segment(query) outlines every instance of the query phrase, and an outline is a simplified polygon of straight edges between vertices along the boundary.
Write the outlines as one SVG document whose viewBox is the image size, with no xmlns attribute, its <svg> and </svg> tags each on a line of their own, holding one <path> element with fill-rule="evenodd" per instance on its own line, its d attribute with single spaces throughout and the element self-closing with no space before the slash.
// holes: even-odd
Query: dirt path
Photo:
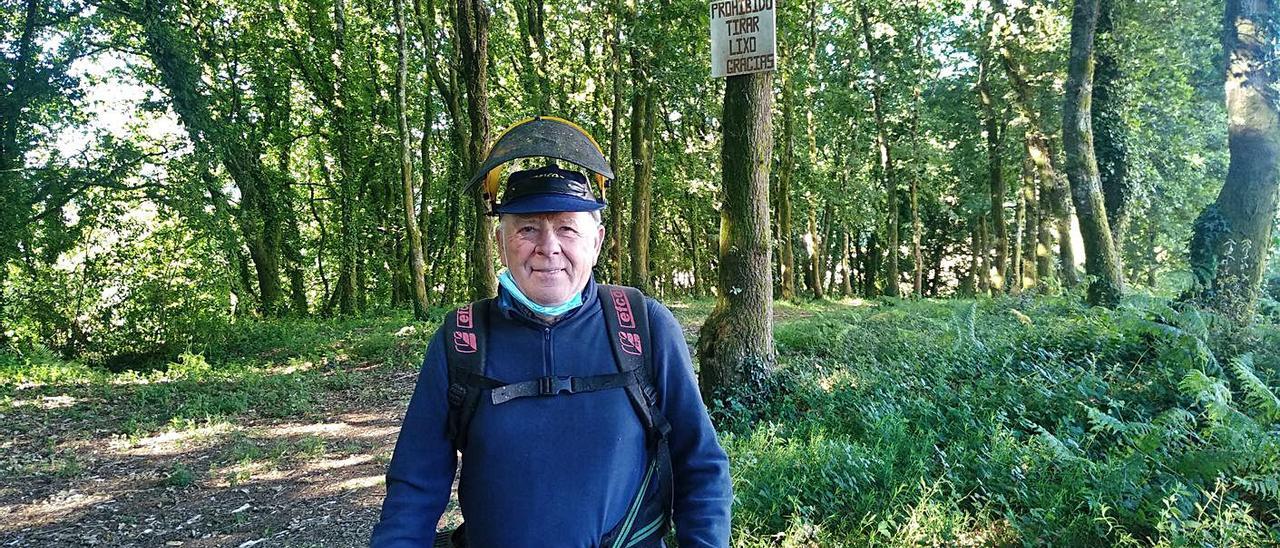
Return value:
<svg viewBox="0 0 1280 548">
<path fill-rule="evenodd" d="M 120 429 L 111 419 L 93 416 L 43 421 L 60 415 L 48 411 L 0 418 L 7 441 L 0 448 L 0 457 L 10 465 L 0 479 L 0 546 L 236 546 L 366 546 L 384 494 L 383 477 L 416 374 L 411 368 L 370 365 L 353 371 L 351 388 L 324 393 L 313 417 L 281 419 L 254 419 L 174 429 L 152 436 L 134 439 L 109 433 Z M 66 401 L 44 395 L 39 403 L 51 411 Z M 33 455 L 50 462 L 21 462 Z"/>
<path fill-rule="evenodd" d="M 0 548 L 15 546 L 184 546 L 188 547 L 313 546 L 366 546 L 384 495 L 384 475 L 416 377 L 424 337 L 398 339 L 376 357 L 348 361 L 326 360 L 310 373 L 322 379 L 310 411 L 273 419 L 269 411 L 287 407 L 272 400 L 226 420 L 191 422 L 176 421 L 168 428 L 143 428 L 151 435 L 129 436 L 117 433 L 131 431 L 139 393 L 126 386 L 107 391 L 84 384 L 18 386 L 0 395 L 0 439 Z M 673 306 L 692 345 L 709 305 Z M 378 328 L 361 328 L 342 334 L 327 347 L 330 352 L 351 351 L 377 335 Z M 812 312 L 785 304 L 774 311 L 779 320 L 808 315 Z M 452 503 L 440 526 L 455 525 L 461 517 Z M 257 358 L 284 364 L 285 358 L 270 350 Z M 179 393 L 180 398 L 210 397 L 211 392 Z M 379 329 L 395 331 L 394 320 Z M 157 407 L 171 407 L 180 402 L 167 401 Z M 156 409 L 162 418 L 171 409 Z"/>
</svg>

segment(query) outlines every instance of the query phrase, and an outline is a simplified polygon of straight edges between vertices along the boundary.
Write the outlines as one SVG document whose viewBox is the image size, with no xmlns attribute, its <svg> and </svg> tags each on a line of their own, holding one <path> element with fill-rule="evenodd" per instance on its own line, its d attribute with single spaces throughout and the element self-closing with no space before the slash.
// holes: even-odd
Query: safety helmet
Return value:
<svg viewBox="0 0 1280 548">
<path fill-rule="evenodd" d="M 506 129 L 495 142 L 487 157 L 467 184 L 466 191 L 473 193 L 479 186 L 488 214 L 496 214 L 505 208 L 497 202 L 502 172 L 507 163 L 520 158 L 547 158 L 568 162 L 588 171 L 599 188 L 599 196 L 592 196 L 600 205 L 594 210 L 604 206 L 606 189 L 615 176 L 598 143 L 580 126 L 562 118 L 547 116 L 536 116 L 516 123 Z M 508 183 L 508 191 L 503 197 L 504 203 L 520 197 L 528 201 L 529 195 L 540 190 L 531 177 L 536 176 L 547 184 L 546 193 L 582 196 L 582 191 L 573 184 L 582 175 L 557 168 L 552 164 L 545 168 L 517 172 Z M 583 204 L 577 204 L 577 211 L 587 211 Z M 524 188 L 512 189 L 512 182 Z"/>
</svg>

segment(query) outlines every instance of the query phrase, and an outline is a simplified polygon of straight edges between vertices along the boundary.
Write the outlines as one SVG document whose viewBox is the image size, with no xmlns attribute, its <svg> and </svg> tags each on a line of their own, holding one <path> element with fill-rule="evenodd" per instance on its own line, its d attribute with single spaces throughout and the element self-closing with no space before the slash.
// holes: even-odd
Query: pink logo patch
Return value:
<svg viewBox="0 0 1280 548">
<path fill-rule="evenodd" d="M 634 329 L 636 326 L 633 314 L 624 291 L 617 289 L 612 289 L 610 292 L 617 314 L 619 327 L 626 329 Z"/>
<path fill-rule="evenodd" d="M 472 320 L 472 305 L 469 304 L 457 310 L 457 327 L 461 329 L 469 329 L 473 327 Z"/>
<path fill-rule="evenodd" d="M 634 333 L 619 332 L 619 338 L 622 350 L 627 353 L 638 356 L 642 355 L 642 346 L 640 336 Z"/>
<path fill-rule="evenodd" d="M 475 333 L 469 332 L 454 332 L 454 340 L 455 350 L 460 353 L 465 353 L 467 354 L 476 352 L 478 347 Z"/>
</svg>

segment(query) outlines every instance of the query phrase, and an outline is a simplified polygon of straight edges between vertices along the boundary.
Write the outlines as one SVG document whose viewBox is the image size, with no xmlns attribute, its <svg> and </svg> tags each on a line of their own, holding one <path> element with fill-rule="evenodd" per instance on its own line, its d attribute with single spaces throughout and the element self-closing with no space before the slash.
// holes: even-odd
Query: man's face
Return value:
<svg viewBox="0 0 1280 548">
<path fill-rule="evenodd" d="M 501 261 L 507 267 L 520 290 L 530 299 L 541 305 L 554 306 L 566 302 L 585 288 L 597 259 L 603 239 L 604 229 L 588 212 L 560 212 L 554 213 L 521 215 L 513 214 L 502 215 L 496 231 Z"/>
</svg>

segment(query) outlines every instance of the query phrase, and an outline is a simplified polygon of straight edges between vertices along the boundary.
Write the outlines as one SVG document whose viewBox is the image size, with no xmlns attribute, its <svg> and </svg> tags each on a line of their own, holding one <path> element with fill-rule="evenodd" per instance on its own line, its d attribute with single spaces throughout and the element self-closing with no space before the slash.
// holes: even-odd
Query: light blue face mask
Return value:
<svg viewBox="0 0 1280 548">
<path fill-rule="evenodd" d="M 573 297 L 564 303 L 554 306 L 544 306 L 531 300 L 519 289 L 508 269 L 503 269 L 498 276 L 499 283 L 518 301 L 536 314 L 544 316 L 559 316 L 576 308 L 583 304 L 581 292 L 577 292 Z"/>
</svg>

